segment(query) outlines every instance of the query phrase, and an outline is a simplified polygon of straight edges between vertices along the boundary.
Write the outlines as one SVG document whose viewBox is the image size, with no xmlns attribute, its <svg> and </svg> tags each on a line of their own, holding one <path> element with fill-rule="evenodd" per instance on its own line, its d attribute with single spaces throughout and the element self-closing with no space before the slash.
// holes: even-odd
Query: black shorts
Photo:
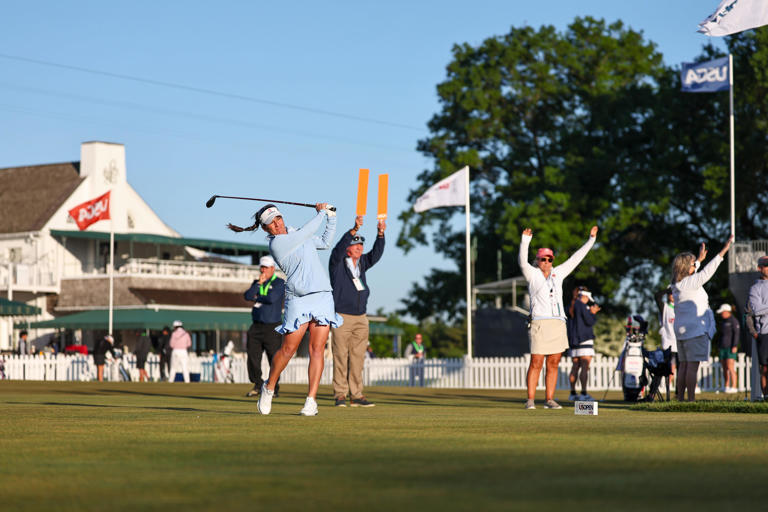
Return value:
<svg viewBox="0 0 768 512">
<path fill-rule="evenodd" d="M 768 364 L 768 334 L 758 334 L 757 340 L 758 360 L 760 365 L 767 366 Z"/>
</svg>

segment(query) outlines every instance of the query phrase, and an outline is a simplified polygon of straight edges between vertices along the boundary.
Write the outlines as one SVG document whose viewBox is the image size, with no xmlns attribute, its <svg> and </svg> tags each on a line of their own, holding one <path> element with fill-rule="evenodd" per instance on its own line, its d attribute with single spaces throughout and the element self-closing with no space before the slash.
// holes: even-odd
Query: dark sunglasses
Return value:
<svg viewBox="0 0 768 512">
<path fill-rule="evenodd" d="M 541 257 L 543 258 L 539 258 L 539 261 L 553 262 L 553 258 L 549 257 Z"/>
<path fill-rule="evenodd" d="M 352 244 L 355 244 L 365 242 L 365 237 L 363 236 L 357 235 L 353 237 L 352 238 Z"/>
</svg>

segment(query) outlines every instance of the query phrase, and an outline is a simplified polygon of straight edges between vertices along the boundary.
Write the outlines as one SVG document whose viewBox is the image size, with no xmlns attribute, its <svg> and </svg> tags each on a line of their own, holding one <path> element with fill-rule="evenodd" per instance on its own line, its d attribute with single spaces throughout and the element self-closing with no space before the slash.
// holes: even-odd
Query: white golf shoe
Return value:
<svg viewBox="0 0 768 512">
<path fill-rule="evenodd" d="M 317 403 L 315 399 L 311 397 L 307 397 L 304 406 L 299 413 L 300 415 L 305 416 L 314 416 L 318 414 L 318 408 Z"/>
<path fill-rule="evenodd" d="M 257 409 L 262 415 L 266 415 L 270 414 L 271 410 L 272 400 L 275 392 L 266 388 L 266 381 L 262 386 L 261 390 L 257 404 Z"/>
</svg>

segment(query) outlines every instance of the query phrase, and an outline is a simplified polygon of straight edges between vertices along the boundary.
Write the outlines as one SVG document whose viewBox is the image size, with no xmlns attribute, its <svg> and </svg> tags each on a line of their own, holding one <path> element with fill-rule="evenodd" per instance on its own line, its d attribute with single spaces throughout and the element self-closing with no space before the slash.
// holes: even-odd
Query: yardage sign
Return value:
<svg viewBox="0 0 768 512">
<path fill-rule="evenodd" d="M 594 401 L 575 401 L 575 415 L 598 415 L 598 402 Z"/>
</svg>

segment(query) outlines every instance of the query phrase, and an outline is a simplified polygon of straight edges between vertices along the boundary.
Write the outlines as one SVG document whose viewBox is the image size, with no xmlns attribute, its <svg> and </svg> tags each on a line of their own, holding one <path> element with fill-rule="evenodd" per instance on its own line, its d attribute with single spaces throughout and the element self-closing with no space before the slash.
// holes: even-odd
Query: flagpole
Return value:
<svg viewBox="0 0 768 512">
<path fill-rule="evenodd" d="M 466 291 L 467 323 L 467 357 L 472 359 L 472 314 L 471 291 L 471 266 L 470 243 L 470 189 L 469 168 L 468 165 L 466 169 L 465 188 L 465 241 L 466 255 L 465 259 L 466 269 Z"/>
<path fill-rule="evenodd" d="M 733 79 L 733 63 L 732 54 L 729 53 L 729 78 L 730 132 L 730 209 L 731 235 L 735 237 L 735 158 L 734 135 L 734 96 L 733 90 L 734 86 Z"/>
<path fill-rule="evenodd" d="M 108 269 L 109 277 L 109 308 L 108 333 L 111 337 L 113 334 L 113 307 L 114 299 L 113 301 L 114 293 L 114 218 L 110 218 L 110 248 L 109 271 Z M 110 205 L 110 211 L 111 209 L 111 203 Z"/>
</svg>

